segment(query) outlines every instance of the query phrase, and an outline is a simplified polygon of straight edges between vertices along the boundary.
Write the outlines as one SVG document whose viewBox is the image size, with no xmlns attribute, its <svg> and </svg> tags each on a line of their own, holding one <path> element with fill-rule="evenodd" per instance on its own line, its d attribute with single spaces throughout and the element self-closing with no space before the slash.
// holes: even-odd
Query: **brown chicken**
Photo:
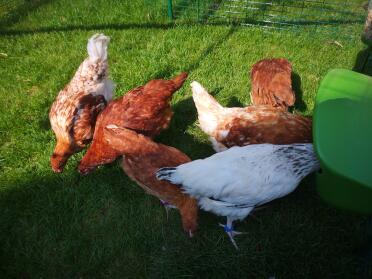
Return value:
<svg viewBox="0 0 372 279">
<path fill-rule="evenodd" d="M 108 125 L 104 130 L 105 140 L 108 145 L 120 155 L 124 155 L 122 163 L 122 168 L 129 177 L 140 185 L 147 193 L 157 197 L 164 203 L 178 208 L 180 212 L 184 231 L 192 237 L 193 233 L 197 228 L 197 224 L 198 206 L 196 200 L 183 193 L 180 188 L 166 181 L 158 181 L 155 174 L 158 169 L 166 166 L 170 166 L 174 167 L 191 161 L 185 154 L 175 148 L 153 142 L 150 138 L 129 129 L 124 128 L 120 128 L 115 125 Z"/>
<path fill-rule="evenodd" d="M 87 48 L 89 57 L 84 60 L 79 67 L 73 78 L 70 82 L 64 89 L 60 91 L 50 110 L 49 115 L 50 122 L 57 139 L 57 143 L 53 153 L 50 159 L 53 171 L 58 172 L 62 172 L 69 157 L 73 154 L 82 150 L 92 139 L 97 116 L 105 107 L 107 102 L 111 100 L 114 86 L 112 81 L 108 79 L 107 48 L 110 39 L 102 34 L 96 34 L 88 40 Z"/>
<path fill-rule="evenodd" d="M 146 85 L 135 88 L 123 96 L 115 100 L 111 101 L 104 111 L 98 117 L 92 143 L 79 165 L 79 173 L 86 174 L 93 170 L 95 167 L 112 162 L 120 155 L 117 150 L 113 149 L 105 143 L 103 130 L 107 125 L 111 124 L 130 129 L 150 137 L 154 137 L 168 127 L 173 113 L 170 106 L 170 101 L 172 96 L 183 84 L 188 74 L 182 73 L 171 80 L 151 80 Z"/>
<path fill-rule="evenodd" d="M 216 152 L 219 152 L 233 146 L 243 146 L 251 144 L 269 143 L 274 144 L 308 143 L 312 142 L 312 119 L 287 112 L 267 105 L 255 106 L 250 106 L 243 108 L 223 108 L 197 81 L 191 83 L 193 93 L 193 97 L 198 113 L 198 117 L 201 129 L 208 135 Z"/>
<path fill-rule="evenodd" d="M 251 81 L 252 85 L 251 98 L 252 105 L 269 105 L 281 109 L 288 110 L 288 107 L 293 106 L 295 102 L 295 95 L 292 89 L 292 80 L 291 82 L 292 67 L 289 61 L 283 58 L 279 58 L 275 59 L 265 59 L 260 61 L 253 65 L 251 72 Z"/>
</svg>

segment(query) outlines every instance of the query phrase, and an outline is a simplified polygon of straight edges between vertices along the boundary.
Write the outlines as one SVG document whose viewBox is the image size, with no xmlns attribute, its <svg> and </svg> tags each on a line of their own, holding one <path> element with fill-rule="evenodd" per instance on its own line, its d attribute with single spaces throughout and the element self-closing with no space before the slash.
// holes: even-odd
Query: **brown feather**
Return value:
<svg viewBox="0 0 372 279">
<path fill-rule="evenodd" d="M 102 95 L 94 96 L 90 94 L 82 97 L 79 104 L 78 111 L 74 119 L 72 130 L 71 128 L 72 137 L 78 146 L 82 148 L 86 147 L 87 144 L 89 144 L 93 137 L 94 130 L 97 117 L 100 112 L 105 108 L 106 104 L 106 100 Z"/>
<path fill-rule="evenodd" d="M 260 61 L 253 65 L 251 72 L 252 91 L 251 92 L 251 101 L 253 105 L 268 105 L 286 110 L 295 103 L 295 95 L 292 89 L 292 80 L 291 82 L 292 67 L 289 61 L 283 58 L 277 59 L 265 59 Z"/>
<path fill-rule="evenodd" d="M 244 113 L 231 113 L 219 123 L 213 136 L 214 136 L 217 141 L 227 147 L 236 146 L 244 146 L 250 144 L 259 144 L 263 143 L 280 144 L 305 143 L 312 142 L 312 123 L 311 118 L 309 118 L 279 110 L 269 106 L 250 106 L 243 109 Z M 228 131 L 227 135 L 223 135 L 218 131 Z"/>
<path fill-rule="evenodd" d="M 62 172 L 69 157 L 73 154 L 82 150 L 91 141 L 97 116 L 103 109 L 107 102 L 111 100 L 114 85 L 112 81 L 108 79 L 107 49 L 109 38 L 101 34 L 95 34 L 88 41 L 87 50 L 89 55 L 79 66 L 69 83 L 58 94 L 50 109 L 49 116 L 51 127 L 56 136 L 57 142 L 56 146 L 50 160 L 53 171 L 58 172 Z"/>
<path fill-rule="evenodd" d="M 69 157 L 75 153 L 81 151 L 92 140 L 96 119 L 98 115 L 104 108 L 106 104 L 105 98 L 101 95 L 95 96 L 83 93 L 74 94 L 63 102 L 58 102 L 58 98 L 53 104 L 49 114 L 50 120 L 51 122 L 56 123 L 54 131 L 57 139 L 57 144 L 50 160 L 52 168 L 55 172 L 62 172 L 65 165 Z"/>
<path fill-rule="evenodd" d="M 197 227 L 197 217 L 198 209 L 197 202 L 181 191 L 180 188 L 166 181 L 160 181 L 156 178 L 155 174 L 158 169 L 164 167 L 175 167 L 179 165 L 190 161 L 190 158 L 175 148 L 153 142 L 149 137 L 144 136 L 126 128 L 118 128 L 110 129 L 104 128 L 105 140 L 109 146 L 121 155 L 125 155 L 122 164 L 122 168 L 131 179 L 135 181 L 148 193 L 157 197 L 178 208 L 181 214 L 184 231 L 193 233 Z"/>
<path fill-rule="evenodd" d="M 103 130 L 107 125 L 112 124 L 131 129 L 150 137 L 156 136 L 163 130 L 168 128 L 172 115 L 172 111 L 170 105 L 170 101 L 173 94 L 181 87 L 187 76 L 187 73 L 183 73 L 171 80 L 153 80 L 148 82 L 145 86 L 141 86 L 131 90 L 123 96 L 111 102 L 99 116 L 97 121 L 92 144 L 83 158 L 79 165 L 79 171 L 84 174 L 94 169 L 96 166 L 112 162 L 119 156 L 118 153 L 105 143 Z"/>
</svg>

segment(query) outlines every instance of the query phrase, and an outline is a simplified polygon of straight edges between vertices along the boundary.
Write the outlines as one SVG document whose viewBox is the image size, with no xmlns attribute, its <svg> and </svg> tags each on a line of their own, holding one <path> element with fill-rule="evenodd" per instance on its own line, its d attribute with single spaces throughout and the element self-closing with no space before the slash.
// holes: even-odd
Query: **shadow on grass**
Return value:
<svg viewBox="0 0 372 279">
<path fill-rule="evenodd" d="M 157 137 L 156 141 L 172 146 L 179 149 L 187 155 L 192 159 L 197 159 L 204 158 L 213 154 L 214 152 L 210 144 L 208 143 L 202 143 L 193 136 L 186 132 L 189 126 L 193 125 L 197 119 L 197 112 L 192 98 L 189 97 L 176 103 L 173 107 L 174 114 L 169 129 L 161 133 L 160 137 Z"/>
<path fill-rule="evenodd" d="M 297 73 L 293 72 L 292 73 L 292 87 L 295 92 L 296 98 L 294 108 L 299 111 L 303 112 L 306 111 L 307 107 L 305 102 L 303 100 L 303 92 L 301 84 L 301 78 Z"/>
<path fill-rule="evenodd" d="M 237 107 L 243 107 L 247 106 L 243 104 L 236 96 L 232 96 L 229 100 L 226 106 L 226 107 L 230 108 Z"/>
<path fill-rule="evenodd" d="M 366 49 L 362 50 L 358 53 L 354 64 L 353 71 L 354 71 L 365 74 L 371 76 L 372 76 L 372 47 L 367 47 Z"/>
<path fill-rule="evenodd" d="M 295 192 L 287 197 L 274 201 L 245 220 L 236 224 L 238 229 L 248 233 L 236 238 L 241 250 L 235 252 L 223 231 L 217 224 L 226 220 L 208 213 L 200 212 L 199 229 L 194 238 L 190 240 L 181 233 L 179 214 L 175 211 L 170 211 L 170 219 L 166 220 L 164 211 L 154 198 L 144 194 L 143 190 L 131 183 L 117 166 L 106 166 L 81 179 L 80 185 L 75 185 L 75 173 L 71 169 L 62 175 L 29 173 L 19 181 L 14 181 L 1 192 L 0 203 L 2 210 L 0 217 L 0 254 L 2 278 L 61 278 L 90 277 L 103 277 L 114 272 L 119 276 L 109 276 L 122 278 L 129 274 L 142 278 L 158 274 L 164 268 L 169 277 L 179 277 L 187 269 L 189 275 L 200 275 L 200 270 L 215 275 L 227 271 L 233 279 L 243 274 L 250 275 L 264 274 L 263 278 L 268 278 L 270 273 L 282 275 L 292 272 L 299 278 L 301 272 L 310 272 L 320 278 L 337 271 L 340 278 L 349 278 L 355 271 L 351 249 L 359 241 L 355 239 L 361 218 L 332 209 L 319 200 L 314 189 L 314 176 L 307 177 Z M 288 268 L 288 260 L 300 268 L 294 271 Z M 156 273 L 148 274 L 148 268 Z M 275 270 L 269 267 L 275 263 Z"/>
<path fill-rule="evenodd" d="M 79 174 L 71 169 L 60 175 L 46 173 L 38 175 L 30 173 L 20 180 L 10 183 L 3 188 L 0 195 L 0 207 L 2 211 L 0 218 L 0 258 L 1 262 L 0 269 L 1 278 L 31 278 L 35 277 L 60 278 L 61 274 L 67 278 L 75 278 L 82 273 L 94 277 L 111 267 L 117 268 L 113 262 L 119 253 L 124 264 L 135 266 L 142 261 L 148 251 L 159 251 L 164 242 L 164 231 L 162 227 L 168 225 L 175 230 L 166 232 L 187 241 L 182 232 L 178 213 L 171 213 L 171 220 L 167 221 L 163 208 L 154 198 L 144 194 L 143 190 L 138 187 L 126 177 L 122 170 L 115 165 L 102 168 L 87 176 L 80 178 L 80 183 L 76 183 Z M 121 271 L 125 274 L 136 274 L 143 271 L 128 267 L 128 271 Z M 149 244 L 147 239 L 157 239 Z M 144 275 L 135 277 L 143 279 Z"/>
<path fill-rule="evenodd" d="M 166 22 L 157 23 L 151 22 L 145 23 L 114 23 L 100 24 L 78 25 L 52 26 L 44 27 L 29 29 L 20 29 L 14 30 L 0 29 L 0 36 L 15 35 L 25 35 L 41 33 L 61 32 L 65 32 L 78 30 L 82 31 L 101 30 L 109 29 L 114 30 L 119 30 L 142 29 L 158 29 L 165 30 L 179 27 L 180 26 L 190 27 L 196 25 L 196 23 L 188 23 Z M 232 24 L 220 23 L 209 23 L 208 25 L 219 26 L 236 26 L 236 24 Z"/>
<path fill-rule="evenodd" d="M 207 48 L 206 48 L 200 56 L 199 59 L 194 62 L 195 63 L 190 64 L 186 71 L 190 71 L 190 72 L 198 68 L 203 60 L 205 60 L 208 55 L 213 52 L 213 50 L 221 45 L 225 42 L 234 34 L 237 29 L 237 26 L 235 25 L 231 25 L 227 33 L 218 40 L 213 43 Z"/>
<path fill-rule="evenodd" d="M 177 26 L 179 26 L 174 23 L 120 23 L 115 24 L 101 24 L 79 25 L 67 25 L 59 27 L 52 26 L 50 27 L 43 27 L 32 29 L 8 30 L 0 30 L 0 35 L 25 35 L 39 33 L 61 32 L 65 32 L 78 30 L 83 31 L 99 30 L 110 29 L 115 30 L 138 29 L 162 29 L 164 30 L 174 28 Z"/>
<path fill-rule="evenodd" d="M 181 70 L 190 73 L 199 67 L 202 62 L 217 48 L 225 42 L 233 35 L 237 28 L 237 26 L 233 25 L 231 25 L 231 26 L 226 34 L 218 39 L 219 40 L 215 41 L 208 46 L 195 61 L 190 63 L 187 67 L 186 67 Z M 163 69 L 161 69 L 157 72 L 148 76 L 147 80 L 155 79 L 160 78 L 172 78 L 175 74 L 174 75 L 175 71 L 172 67 L 167 66 Z M 187 84 L 187 80 L 186 83 L 184 86 Z"/>
<path fill-rule="evenodd" d="M 5 18 L 0 19 L 0 34 L 2 33 L 2 29 L 5 29 L 7 26 L 12 25 L 16 23 L 26 17 L 29 13 L 43 5 L 47 4 L 53 1 L 49 0 L 29 0 L 27 1 L 23 1 L 23 4 L 21 4 L 16 7 L 8 14 L 10 15 L 3 17 Z M 11 1 L 8 3 L 11 4 Z"/>
<path fill-rule="evenodd" d="M 13 35 L 24 35 L 40 33 L 61 32 L 65 32 L 78 30 L 82 31 L 101 30 L 109 29 L 116 30 L 139 29 L 162 29 L 164 30 L 179 27 L 179 26 L 188 27 L 194 26 L 198 23 L 177 22 L 165 23 L 157 23 L 150 22 L 146 23 L 114 23 L 100 24 L 78 25 L 67 25 L 59 27 L 55 26 L 51 26 L 29 29 L 8 30 L 4 29 L 0 29 L 0 36 Z M 239 22 L 209 22 L 208 25 L 213 26 L 239 26 Z M 317 24 L 311 23 L 305 23 L 295 23 L 301 26 L 316 26 L 327 25 L 319 23 Z M 258 27 L 267 25 L 267 23 L 253 22 L 248 25 L 253 25 Z M 360 23 L 360 21 L 351 22 L 334 22 L 334 24 L 345 24 Z"/>
</svg>

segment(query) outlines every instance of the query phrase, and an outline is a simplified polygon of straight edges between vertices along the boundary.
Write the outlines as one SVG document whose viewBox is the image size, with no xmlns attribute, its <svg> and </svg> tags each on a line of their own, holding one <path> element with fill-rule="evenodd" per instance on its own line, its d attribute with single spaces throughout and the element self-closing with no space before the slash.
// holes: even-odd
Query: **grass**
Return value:
<svg viewBox="0 0 372 279">
<path fill-rule="evenodd" d="M 352 25 L 353 36 L 341 39 L 298 32 L 264 32 L 258 28 L 233 27 L 221 25 L 209 26 L 178 23 L 173 25 L 148 12 L 143 1 L 93 1 L 47 1 L 16 1 L 2 12 L 0 35 L 0 202 L 0 278 L 175 278 L 196 277 L 219 278 L 227 277 L 264 278 L 359 278 L 359 267 L 355 259 L 356 249 L 364 240 L 364 217 L 328 207 L 317 195 L 313 176 L 308 177 L 292 195 L 276 201 L 239 224 L 238 229 L 248 233 L 237 238 L 240 249 L 237 253 L 217 223 L 225 220 L 201 211 L 199 232 L 191 241 L 182 233 L 179 215 L 176 211 L 171 212 L 168 221 L 164 210 L 156 198 L 150 196 L 128 179 L 116 163 L 101 168 L 87 177 L 79 177 L 76 167 L 83 154 L 77 154 L 70 160 L 64 173 L 60 175 L 53 174 L 49 166 L 49 157 L 52 152 L 55 140 L 48 121 L 48 111 L 57 93 L 68 82 L 86 54 L 86 41 L 93 33 L 102 32 L 112 38 L 109 50 L 110 77 L 117 83 L 116 96 L 120 96 L 128 90 L 153 78 L 168 78 L 183 70 L 190 71 L 190 77 L 186 85 L 174 96 L 173 105 L 175 113 L 170 129 L 164 132 L 157 140 L 180 149 L 194 159 L 208 156 L 213 153 L 206 137 L 196 125 L 196 114 L 188 83 L 194 79 L 199 81 L 215 94 L 216 98 L 224 105 L 244 105 L 249 103 L 250 82 L 248 76 L 249 69 L 254 62 L 265 57 L 281 56 L 290 59 L 297 76 L 295 85 L 298 96 L 295 112 L 311 116 L 315 94 L 320 82 L 329 69 L 340 67 L 352 69 L 358 54 L 364 47 L 359 38 L 361 25 Z M 343 47 L 332 43 L 336 39 Z"/>
</svg>

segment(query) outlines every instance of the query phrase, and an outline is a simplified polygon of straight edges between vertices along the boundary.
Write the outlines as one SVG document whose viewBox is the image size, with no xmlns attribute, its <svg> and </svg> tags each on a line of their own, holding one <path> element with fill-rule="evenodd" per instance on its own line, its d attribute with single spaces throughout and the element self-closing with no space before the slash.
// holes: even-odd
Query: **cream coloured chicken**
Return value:
<svg viewBox="0 0 372 279">
<path fill-rule="evenodd" d="M 227 149 L 233 146 L 243 146 L 251 144 L 259 144 L 263 143 L 280 144 L 305 143 L 312 142 L 312 123 L 311 118 L 291 113 L 281 110 L 269 105 L 250 106 L 243 108 L 238 107 L 230 108 L 226 108 L 219 104 L 207 91 L 200 83 L 195 81 L 191 83 L 194 103 L 197 109 L 200 128 L 208 135 L 215 151 L 219 152 Z"/>
</svg>

